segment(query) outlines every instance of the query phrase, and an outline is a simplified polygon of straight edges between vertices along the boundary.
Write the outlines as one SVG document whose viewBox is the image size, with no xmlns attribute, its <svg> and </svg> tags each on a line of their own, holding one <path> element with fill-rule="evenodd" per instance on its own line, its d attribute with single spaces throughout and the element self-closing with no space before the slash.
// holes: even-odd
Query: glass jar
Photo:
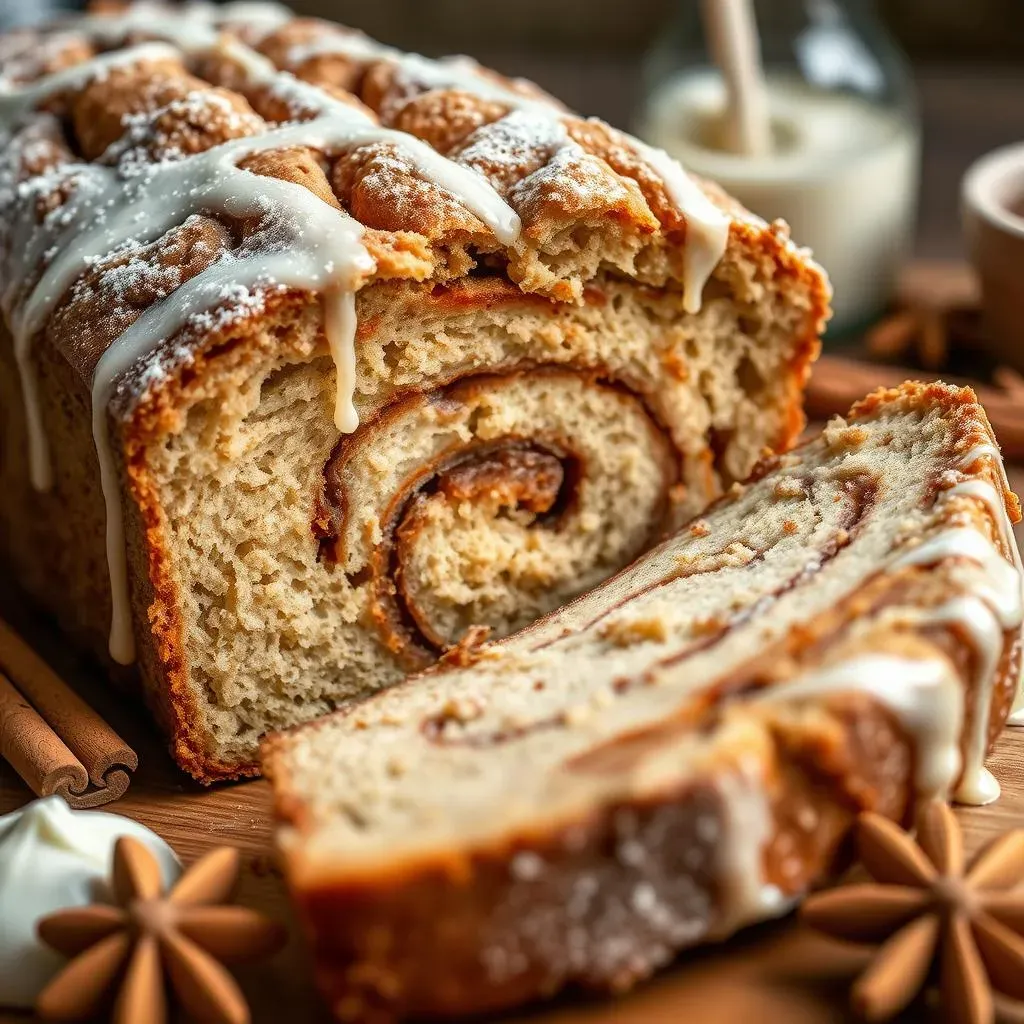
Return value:
<svg viewBox="0 0 1024 1024">
<path fill-rule="evenodd" d="M 772 148 L 765 156 L 748 157 L 724 149 L 725 86 L 708 50 L 699 0 L 680 0 L 676 21 L 659 39 L 646 59 L 645 101 L 637 133 L 679 159 L 687 169 L 717 181 L 751 210 L 770 221 L 780 217 L 790 224 L 795 242 L 810 247 L 833 281 L 835 315 L 829 331 L 834 335 L 861 327 L 879 314 L 891 299 L 899 267 L 911 246 L 917 197 L 920 133 L 915 98 L 907 62 L 882 25 L 870 0 L 751 0 L 759 30 L 771 122 Z"/>
<path fill-rule="evenodd" d="M 84 2 L 74 2 L 74 0 L 1 0 L 0 5 L 0 31 L 8 31 L 12 29 L 40 24 L 59 15 L 84 8 Z"/>
</svg>

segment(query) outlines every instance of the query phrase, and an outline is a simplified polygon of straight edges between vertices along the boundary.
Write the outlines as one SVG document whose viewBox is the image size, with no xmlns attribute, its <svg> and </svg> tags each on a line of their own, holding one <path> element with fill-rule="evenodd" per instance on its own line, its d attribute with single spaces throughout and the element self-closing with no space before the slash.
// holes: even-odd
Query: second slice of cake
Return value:
<svg viewBox="0 0 1024 1024">
<path fill-rule="evenodd" d="M 969 390 L 912 384 L 872 396 L 802 449 L 768 460 L 705 515 L 599 588 L 503 643 L 450 656 L 448 664 L 325 720 L 272 740 L 265 751 L 283 824 L 280 836 L 291 885 L 311 929 L 319 976 L 339 1017 L 357 1019 L 489 1011 L 537 998 L 570 983 L 620 990 L 669 961 L 676 951 L 781 912 L 829 870 L 855 813 L 867 807 L 900 820 L 918 797 L 955 792 L 964 801 L 983 802 L 999 791 L 982 764 L 1011 707 L 1020 667 L 1021 572 L 1009 521 L 1019 516 L 986 417 Z"/>
</svg>

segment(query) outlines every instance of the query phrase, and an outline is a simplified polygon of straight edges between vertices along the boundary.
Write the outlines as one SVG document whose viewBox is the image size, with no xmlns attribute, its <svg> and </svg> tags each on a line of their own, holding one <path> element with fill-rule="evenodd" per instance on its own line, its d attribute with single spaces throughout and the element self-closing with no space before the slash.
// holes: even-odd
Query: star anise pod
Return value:
<svg viewBox="0 0 1024 1024">
<path fill-rule="evenodd" d="M 219 847 L 197 861 L 165 896 L 159 866 L 149 849 L 140 841 L 124 836 L 115 845 L 111 886 L 116 905 L 99 904 L 60 911 L 42 919 L 37 926 L 41 940 L 72 960 L 40 994 L 35 1008 L 39 1018 L 52 1021 L 74 1021 L 93 1017 L 113 999 L 114 1024 L 165 1024 L 168 1012 L 164 973 L 185 1013 L 211 1024 L 248 1024 L 249 1008 L 236 982 L 219 961 L 234 962 L 269 954 L 282 946 L 285 936 L 282 926 L 247 908 L 217 905 L 231 898 L 239 872 L 238 850 Z"/>
<path fill-rule="evenodd" d="M 944 1013 L 957 1024 L 990 1024 L 994 1019 L 993 989 L 1015 1000 L 1024 997 L 1024 890 L 1013 890 L 1024 877 L 1024 830 L 1009 831 L 984 849 L 966 869 L 960 827 L 948 806 L 937 801 L 926 804 L 917 820 L 917 841 L 889 820 L 869 812 L 859 817 L 856 837 L 862 864 L 874 882 L 844 886 L 812 896 L 803 906 L 802 919 L 816 929 L 838 940 L 881 944 L 867 969 L 853 985 L 851 1004 L 868 1021 L 890 1020 L 913 1000 L 933 977 L 937 977 Z"/>
</svg>

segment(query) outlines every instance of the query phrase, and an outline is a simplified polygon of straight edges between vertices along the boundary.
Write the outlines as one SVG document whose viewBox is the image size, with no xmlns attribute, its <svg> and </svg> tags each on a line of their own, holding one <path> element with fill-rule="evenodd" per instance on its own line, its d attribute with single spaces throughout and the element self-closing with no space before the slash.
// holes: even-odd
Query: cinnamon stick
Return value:
<svg viewBox="0 0 1024 1024">
<path fill-rule="evenodd" d="M 127 791 L 131 772 L 138 768 L 138 756 L 105 720 L 60 679 L 51 667 L 8 625 L 0 619 L 0 751 L 37 795 L 60 794 L 74 808 L 94 807 L 116 800 Z"/>
<path fill-rule="evenodd" d="M 895 387 L 907 380 L 921 379 L 921 371 L 907 367 L 874 364 L 836 356 L 822 356 L 815 365 L 805 396 L 805 409 L 811 419 L 824 419 L 836 414 L 845 414 L 853 404 L 878 387 Z M 973 380 L 943 375 L 948 383 L 970 386 L 986 410 L 1005 457 L 1010 460 L 1024 460 L 1024 408 L 1017 397 Z"/>
<path fill-rule="evenodd" d="M 893 359 L 906 355 L 919 325 L 919 316 L 917 310 L 905 309 L 884 318 L 870 329 L 865 336 L 865 346 L 868 353 L 878 359 Z"/>
<path fill-rule="evenodd" d="M 89 784 L 88 772 L 74 755 L 4 675 L 0 673 L 0 752 L 37 796 L 46 796 L 57 793 L 66 798 L 73 793 L 85 791 Z"/>
</svg>

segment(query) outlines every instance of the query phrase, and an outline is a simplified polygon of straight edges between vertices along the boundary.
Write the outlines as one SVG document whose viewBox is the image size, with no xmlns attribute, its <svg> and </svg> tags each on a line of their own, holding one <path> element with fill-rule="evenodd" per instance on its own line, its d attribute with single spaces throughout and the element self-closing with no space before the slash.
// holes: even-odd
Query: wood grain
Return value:
<svg viewBox="0 0 1024 1024">
<path fill-rule="evenodd" d="M 821 970 L 822 943 L 788 921 L 754 928 L 722 946 L 685 955 L 677 965 L 631 995 L 616 1001 L 564 999 L 554 1006 L 509 1018 L 517 1024 L 650 1024 L 657 1021 L 707 1020 L 708 1006 L 714 1006 L 715 1024 L 746 1024 L 755 1019 L 765 1024 L 832 1024 L 843 1019 L 840 1009 L 846 985 L 867 959 L 861 950 L 828 945 L 825 971 Z M 239 901 L 287 922 L 291 937 L 284 951 L 268 963 L 239 970 L 239 978 L 251 1006 L 255 1024 L 287 1021 L 327 1024 L 331 1019 L 317 998 L 282 881 L 268 866 L 271 837 L 268 785 L 259 781 L 202 792 L 166 782 L 174 770 L 155 746 L 150 748 L 129 794 L 111 809 L 140 821 L 167 839 L 187 862 L 214 846 L 231 843 L 246 852 Z M 987 808 L 958 809 L 969 853 L 1008 829 L 1024 825 L 1024 730 L 1009 730 L 999 742 L 989 765 L 1004 789 L 1001 801 Z M 31 798 L 31 793 L 8 775 L 0 783 L 0 812 L 5 813 Z M 24 1024 L 30 1016 L 0 1011 L 0 1024 Z M 1024 1021 L 1024 1014 L 1007 1012 L 1002 1019 Z M 814 971 L 807 969 L 813 951 Z"/>
</svg>

